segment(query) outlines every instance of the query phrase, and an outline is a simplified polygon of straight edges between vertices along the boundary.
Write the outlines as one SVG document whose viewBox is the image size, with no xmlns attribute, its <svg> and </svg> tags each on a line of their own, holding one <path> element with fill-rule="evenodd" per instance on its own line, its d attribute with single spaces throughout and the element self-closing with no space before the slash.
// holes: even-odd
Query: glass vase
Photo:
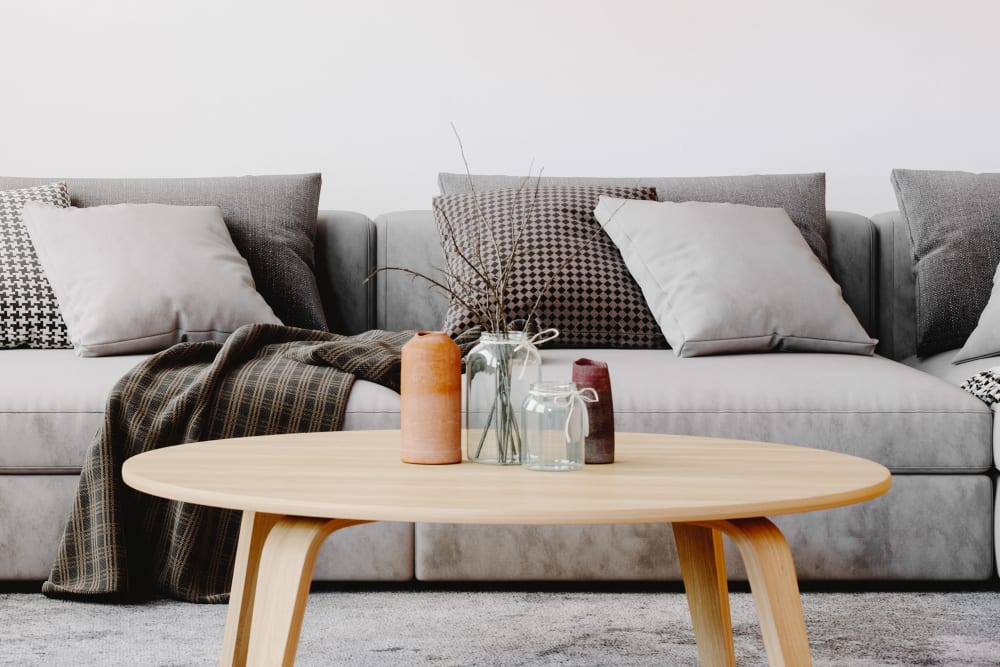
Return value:
<svg viewBox="0 0 1000 667">
<path fill-rule="evenodd" d="M 520 464 L 523 450 L 523 426 L 521 422 L 521 405 L 531 386 L 539 382 L 541 373 L 541 360 L 537 349 L 524 332 L 482 333 L 478 343 L 466 358 L 466 426 L 464 434 L 467 459 L 474 462 L 507 465 Z"/>
</svg>

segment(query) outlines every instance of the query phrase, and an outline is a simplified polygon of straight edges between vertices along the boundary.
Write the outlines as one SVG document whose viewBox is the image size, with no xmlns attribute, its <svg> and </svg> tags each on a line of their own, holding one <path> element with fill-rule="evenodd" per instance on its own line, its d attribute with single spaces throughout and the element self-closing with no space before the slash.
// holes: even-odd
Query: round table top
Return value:
<svg viewBox="0 0 1000 667">
<path fill-rule="evenodd" d="M 707 521 L 794 513 L 842 506 L 875 498 L 890 489 L 890 473 L 884 466 L 858 457 L 821 450 L 769 443 L 672 435 L 617 433 L 615 463 L 589 466 L 574 472 L 539 472 L 516 466 L 500 466 L 467 462 L 449 465 L 418 465 L 401 463 L 399 431 L 349 431 L 282 435 L 201 442 L 150 451 L 129 459 L 123 466 L 124 482 L 137 489 L 156 496 L 210 506 L 285 515 L 381 521 L 499 524 L 579 524 Z"/>
</svg>

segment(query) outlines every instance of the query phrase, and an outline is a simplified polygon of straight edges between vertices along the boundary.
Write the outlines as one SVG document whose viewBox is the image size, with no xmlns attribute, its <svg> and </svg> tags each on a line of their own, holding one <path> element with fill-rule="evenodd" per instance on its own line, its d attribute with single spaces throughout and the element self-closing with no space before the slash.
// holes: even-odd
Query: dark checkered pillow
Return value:
<svg viewBox="0 0 1000 667">
<path fill-rule="evenodd" d="M 550 277 L 556 274 L 527 327 L 540 329 L 555 327 L 561 335 L 549 345 L 555 347 L 664 348 L 668 346 L 640 290 L 625 265 L 619 251 L 594 218 L 593 211 L 601 195 L 630 199 L 657 200 L 655 187 L 595 187 L 573 186 L 533 187 L 529 185 L 521 189 L 504 189 L 438 196 L 434 200 L 434 211 L 448 269 L 464 281 L 481 284 L 474 272 L 459 256 L 474 257 L 481 238 L 482 262 L 488 275 L 500 275 L 502 258 L 509 257 L 519 221 L 530 212 L 511 277 L 506 309 L 508 320 L 525 320 Z M 479 324 L 474 315 L 453 298 L 446 315 L 445 330 L 454 335 Z M 582 245 L 582 249 L 565 266 L 559 267 Z M 499 251 L 493 248 L 494 237 Z"/>
<path fill-rule="evenodd" d="M 32 242 L 22 219 L 22 209 L 26 201 L 38 201 L 66 208 L 71 204 L 65 183 L 54 183 L 45 185 L 14 190 L 0 191 L 0 348 L 13 348 L 24 347 L 40 349 L 67 348 L 72 346 L 53 291 L 41 267 Z"/>
</svg>

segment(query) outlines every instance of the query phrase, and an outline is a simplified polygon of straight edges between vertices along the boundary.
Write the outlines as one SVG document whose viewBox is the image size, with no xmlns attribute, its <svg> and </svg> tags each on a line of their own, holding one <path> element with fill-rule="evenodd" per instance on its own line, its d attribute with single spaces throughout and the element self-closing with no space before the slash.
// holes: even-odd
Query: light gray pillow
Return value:
<svg viewBox="0 0 1000 667">
<path fill-rule="evenodd" d="M 538 181 L 541 186 L 609 186 L 656 187 L 659 200 L 675 202 L 692 201 L 741 204 L 753 206 L 783 208 L 824 266 L 829 267 L 829 227 L 826 215 L 825 192 L 825 173 L 777 174 L 695 177 L 643 177 L 629 178 L 581 177 L 541 177 Z M 439 173 L 440 194 L 466 193 L 472 189 L 483 191 L 499 188 L 533 187 L 537 179 L 513 176 Z"/>
<path fill-rule="evenodd" d="M 27 202 L 22 217 L 31 236 L 41 264 L 51 284 L 77 354 L 84 357 L 160 351 L 182 341 L 222 341 L 240 326 L 251 323 L 281 323 L 255 287 L 247 262 L 235 248 L 218 206 L 173 206 L 157 204 L 125 204 L 78 208 L 60 208 L 37 202 Z"/>
<path fill-rule="evenodd" d="M 992 291 L 987 304 L 979 318 L 976 326 L 959 352 L 951 362 L 955 364 L 1000 355 L 1000 265 L 994 274 Z"/>
<path fill-rule="evenodd" d="M 839 285 L 832 279 L 782 209 L 730 204 L 691 202 L 683 203 L 638 201 L 601 196 L 594 215 L 618 247 L 630 272 L 639 284 L 651 310 L 674 352 L 682 357 L 778 350 L 786 351 L 873 354 L 876 341 L 870 338 L 842 297 Z"/>
</svg>

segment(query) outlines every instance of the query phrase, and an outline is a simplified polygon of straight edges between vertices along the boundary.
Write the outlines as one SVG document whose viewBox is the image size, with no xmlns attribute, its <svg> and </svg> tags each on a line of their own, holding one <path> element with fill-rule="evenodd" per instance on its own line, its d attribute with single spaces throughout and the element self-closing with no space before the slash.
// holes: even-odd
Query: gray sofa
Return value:
<svg viewBox="0 0 1000 667">
<path fill-rule="evenodd" d="M 542 350 L 544 379 L 569 378 L 572 360 L 584 355 L 610 363 L 618 429 L 747 438 L 804 445 L 860 455 L 883 463 L 894 472 L 893 488 L 885 497 L 855 507 L 777 518 L 791 545 L 801 579 L 807 580 L 887 580 L 980 581 L 995 577 L 993 416 L 988 407 L 955 385 L 990 362 L 986 360 L 954 368 L 944 358 L 914 359 L 912 274 L 906 230 L 892 213 L 871 220 L 854 214 L 831 212 L 831 266 L 847 301 L 869 332 L 880 339 L 879 356 L 774 354 L 679 358 L 664 350 Z M 677 580 L 680 576 L 669 526 L 476 527 L 423 524 L 369 524 L 336 533 L 322 548 L 315 575 L 320 580 L 401 581 L 472 581 Z M 71 350 L 0 350 L 0 580 L 41 580 L 47 576 L 72 498 L 84 453 L 101 422 L 105 395 L 118 377 L 143 357 L 77 358 Z M 385 272 L 367 284 L 362 281 L 375 266 L 392 265 L 432 272 L 442 257 L 430 211 L 394 212 L 372 220 L 358 213 L 322 211 L 319 217 L 316 242 L 316 272 L 331 328 L 347 334 L 370 329 L 432 329 L 440 327 L 447 303 L 444 297 L 401 273 Z M 398 396 L 385 388 L 359 381 L 348 405 L 345 429 L 398 428 Z M 728 558 L 731 577 L 744 575 L 734 551 Z"/>
<path fill-rule="evenodd" d="M 543 378 L 569 377 L 571 360 L 584 355 L 609 361 L 618 429 L 744 438 L 804 445 L 859 455 L 881 462 L 894 472 L 893 489 L 881 499 L 842 509 L 776 518 L 790 542 L 801 579 L 830 580 L 983 580 L 994 576 L 993 518 L 993 419 L 988 407 L 955 385 L 990 364 L 990 360 L 955 366 L 906 359 L 915 349 L 913 282 L 905 225 L 894 215 L 879 216 L 877 224 L 857 214 L 829 212 L 832 271 L 860 322 L 877 338 L 888 327 L 876 357 L 814 354 L 775 354 L 680 358 L 662 350 L 551 350 L 543 352 Z M 671 532 L 667 526 L 486 527 L 417 525 L 415 535 L 415 577 L 424 580 L 524 579 L 529 580 L 679 579 Z M 376 219 L 377 265 L 406 266 L 427 273 L 443 263 L 431 212 L 415 211 L 382 215 Z M 442 320 L 447 300 L 400 273 L 384 273 L 377 284 L 376 325 L 389 329 L 433 327 Z M 740 560 L 734 551 L 727 558 L 731 576 L 741 577 Z"/>
</svg>

